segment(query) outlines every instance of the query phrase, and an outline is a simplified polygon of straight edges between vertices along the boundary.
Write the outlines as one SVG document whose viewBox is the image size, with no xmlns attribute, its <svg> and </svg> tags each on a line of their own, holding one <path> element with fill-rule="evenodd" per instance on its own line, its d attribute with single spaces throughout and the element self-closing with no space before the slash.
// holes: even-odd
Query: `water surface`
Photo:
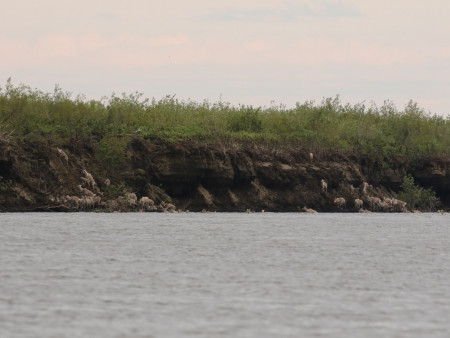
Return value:
<svg viewBox="0 0 450 338">
<path fill-rule="evenodd" d="M 242 214 L 236 213 L 184 214 L 129 213 L 125 214 L 63 213 L 17 213 L 0 215 L 0 337 L 13 337 L 283 337 L 450 337 L 450 215 L 430 214 L 301 214 L 289 213 Z"/>
</svg>

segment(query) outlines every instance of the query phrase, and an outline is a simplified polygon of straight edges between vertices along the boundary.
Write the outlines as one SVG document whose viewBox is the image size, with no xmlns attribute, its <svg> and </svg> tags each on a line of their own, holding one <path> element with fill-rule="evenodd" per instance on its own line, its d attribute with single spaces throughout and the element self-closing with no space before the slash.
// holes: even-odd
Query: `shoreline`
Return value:
<svg viewBox="0 0 450 338">
<path fill-rule="evenodd" d="M 263 210 L 267 212 L 358 212 L 363 209 L 372 212 L 401 212 L 409 210 L 397 198 L 404 177 L 413 170 L 416 181 L 424 186 L 433 188 L 443 204 L 436 209 L 449 210 L 450 200 L 445 196 L 450 196 L 450 157 L 425 158 L 411 163 L 402 158 L 392 158 L 382 162 L 364 155 L 321 150 L 314 153 L 307 149 L 233 144 L 206 144 L 192 141 L 176 142 L 145 139 L 135 135 L 126 145 L 122 162 L 114 166 L 98 159 L 94 150 L 89 144 L 73 140 L 64 144 L 54 144 L 50 139 L 43 142 L 0 142 L 0 211 L 37 212 L 43 211 L 66 212 L 74 211 L 115 212 L 143 211 L 148 212 L 171 212 L 188 210 L 192 212 L 250 212 Z"/>
</svg>

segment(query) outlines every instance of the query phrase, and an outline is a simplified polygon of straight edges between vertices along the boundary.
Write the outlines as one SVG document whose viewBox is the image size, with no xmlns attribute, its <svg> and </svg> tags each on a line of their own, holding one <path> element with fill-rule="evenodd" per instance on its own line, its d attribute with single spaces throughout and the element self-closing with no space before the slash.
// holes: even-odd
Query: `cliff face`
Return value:
<svg viewBox="0 0 450 338">
<path fill-rule="evenodd" d="M 312 161 L 308 152 L 298 149 L 283 149 L 256 147 L 242 149 L 237 146 L 185 145 L 172 145 L 156 146 L 153 151 L 134 161 L 135 166 L 140 165 L 144 167 L 152 182 L 158 182 L 180 207 L 195 210 L 203 208 L 221 211 L 269 210 L 276 211 L 300 211 L 304 206 L 324 211 L 338 210 L 333 200 L 338 197 L 343 197 L 348 201 L 345 210 L 354 210 L 354 199 L 359 198 L 363 199 L 369 196 L 392 196 L 394 190 L 399 188 L 406 169 L 395 165 L 389 168 L 377 168 L 376 163 L 370 163 L 364 159 L 347 157 L 337 153 L 315 153 Z M 368 192 L 363 194 L 363 182 L 373 183 Z M 327 182 L 327 190 L 322 192 L 321 179 Z M 137 143 L 130 146 L 136 147 Z"/>
<path fill-rule="evenodd" d="M 89 145 L 73 142 L 61 147 L 68 160 L 52 144 L 32 143 L 20 144 L 4 140 L 0 142 L 0 211 L 52 210 L 139 210 L 130 194 L 135 192 L 137 199 L 147 195 L 156 204 L 152 210 L 164 210 L 165 205 L 174 204 L 178 210 L 239 211 L 253 210 L 280 211 L 301 211 L 304 206 L 320 211 L 356 211 L 354 200 L 361 199 L 364 203 L 363 207 L 370 209 L 369 197 L 392 198 L 398 190 L 406 173 L 412 171 L 421 185 L 433 188 L 444 203 L 445 207 L 449 206 L 450 174 L 450 158 L 427 159 L 412 165 L 399 159 L 383 165 L 369 158 L 330 152 L 314 153 L 311 161 L 309 152 L 301 149 L 285 149 L 253 146 L 246 149 L 234 144 L 222 145 L 211 145 L 187 142 L 173 144 L 160 141 L 151 142 L 136 137 L 127 145 L 126 160 L 123 165 L 115 169 L 108 167 L 98 161 L 93 150 Z M 97 198 L 96 203 L 80 205 L 73 201 L 86 199 L 86 193 L 81 189 L 89 189 Z M 82 169 L 93 175 L 96 185 L 91 187 Z M 338 197 L 345 197 L 346 205 L 338 207 L 333 201 Z M 327 181 L 327 191 L 322 191 L 321 180 Z M 370 184 L 364 190 L 364 181 Z"/>
<path fill-rule="evenodd" d="M 427 187 L 432 187 L 436 192 L 437 196 L 439 196 L 443 205 L 448 209 L 450 206 L 450 158 L 440 156 L 438 157 L 421 159 L 411 167 L 411 171 L 414 175 L 418 184 Z"/>
</svg>

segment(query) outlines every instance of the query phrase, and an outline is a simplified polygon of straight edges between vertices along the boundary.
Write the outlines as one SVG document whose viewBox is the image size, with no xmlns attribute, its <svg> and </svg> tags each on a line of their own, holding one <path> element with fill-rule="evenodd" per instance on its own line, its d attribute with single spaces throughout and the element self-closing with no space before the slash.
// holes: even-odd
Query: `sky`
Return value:
<svg viewBox="0 0 450 338">
<path fill-rule="evenodd" d="M 0 84 L 3 88 L 10 76 L 14 85 L 22 84 L 45 91 L 53 91 L 55 84 L 75 95 L 83 94 L 90 100 L 113 94 L 141 92 L 145 97 L 160 99 L 170 94 L 181 100 L 224 102 L 266 107 L 275 106 L 294 107 L 297 102 L 314 101 L 318 103 L 324 98 L 339 96 L 344 103 L 381 106 L 388 99 L 401 111 L 410 99 L 429 113 L 446 116 L 450 113 L 450 1 L 446 0 L 230 0 L 224 1 L 202 0 L 111 0 L 107 2 L 95 0 L 16 0 L 3 3 L 0 13 Z"/>
</svg>

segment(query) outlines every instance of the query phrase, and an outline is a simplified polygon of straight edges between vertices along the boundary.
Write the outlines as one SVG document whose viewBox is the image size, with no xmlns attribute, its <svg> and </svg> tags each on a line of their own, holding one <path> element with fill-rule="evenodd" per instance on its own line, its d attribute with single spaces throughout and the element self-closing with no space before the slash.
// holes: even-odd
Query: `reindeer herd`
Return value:
<svg viewBox="0 0 450 338">
<path fill-rule="evenodd" d="M 54 204 L 61 205 L 71 210 L 75 210 L 86 211 L 100 208 L 112 211 L 134 211 L 149 212 L 153 211 L 168 212 L 173 212 L 177 210 L 173 204 L 163 201 L 157 206 L 154 201 L 147 196 L 142 196 L 139 200 L 135 193 L 125 190 L 122 191 L 123 195 L 119 196 L 115 199 L 103 200 L 103 194 L 92 175 L 86 169 L 82 169 L 80 179 L 81 184 L 78 185 L 79 193 L 75 195 L 56 196 L 52 195 L 48 199 Z M 347 201 L 344 197 L 335 197 L 333 203 L 338 211 L 353 210 L 361 212 L 407 212 L 406 202 L 400 200 L 395 198 L 387 197 L 382 198 L 370 195 L 374 188 L 366 182 L 364 182 L 357 188 L 350 185 L 348 195 L 352 196 L 352 200 Z M 69 156 L 60 148 L 56 148 L 57 153 L 63 162 L 69 164 Z M 321 193 L 327 195 L 328 193 L 328 182 L 323 178 L 320 182 Z M 102 179 L 103 187 L 108 188 L 111 184 L 109 178 Z M 316 213 L 316 211 L 305 206 L 302 210 L 309 213 Z M 312 163 L 314 159 L 314 155 L 310 153 L 309 158 Z"/>
<path fill-rule="evenodd" d="M 163 201 L 157 206 L 154 201 L 147 196 L 143 196 L 138 200 L 136 193 L 125 190 L 122 191 L 123 195 L 119 196 L 115 199 L 103 200 L 103 192 L 101 192 L 92 176 L 87 170 L 83 169 L 81 174 L 85 175 L 80 177 L 82 184 L 78 185 L 79 195 L 50 195 L 49 200 L 54 204 L 59 205 L 73 211 L 88 211 L 98 209 L 103 209 L 111 211 L 129 211 L 150 212 L 154 211 L 165 212 L 175 212 L 176 208 L 173 204 Z M 110 180 L 106 180 L 105 184 Z"/>
<path fill-rule="evenodd" d="M 348 209 L 352 209 L 361 212 L 370 212 L 374 211 L 383 212 L 407 212 L 406 202 L 395 198 L 385 197 L 381 198 L 369 195 L 369 189 L 373 191 L 373 187 L 366 182 L 362 182 L 360 189 L 356 188 L 351 185 L 349 185 L 350 195 L 361 195 L 351 200 L 347 206 L 347 200 L 343 197 L 338 197 L 334 198 L 333 202 L 337 209 L 341 211 Z M 328 193 L 328 184 L 323 178 L 321 181 L 321 189 L 322 193 Z M 366 204 L 367 209 L 363 208 Z M 357 193 L 361 190 L 361 194 Z M 304 209 L 306 212 L 306 207 Z"/>
<path fill-rule="evenodd" d="M 139 200 L 135 193 L 124 189 L 121 196 L 113 199 L 103 200 L 104 194 L 96 182 L 92 174 L 85 169 L 81 169 L 80 184 L 78 186 L 78 194 L 74 195 L 60 195 L 62 194 L 50 195 L 48 198 L 52 204 L 73 211 L 88 211 L 98 209 L 102 209 L 112 211 L 132 211 L 149 212 L 153 211 L 166 212 L 175 212 L 177 208 L 173 204 L 163 201 L 157 205 L 152 199 L 147 196 L 142 196 Z M 56 150 L 58 155 L 65 164 L 69 164 L 69 157 L 61 148 L 57 147 Z M 102 180 L 103 186 L 107 190 L 111 183 L 110 180 L 107 178 Z"/>
</svg>

